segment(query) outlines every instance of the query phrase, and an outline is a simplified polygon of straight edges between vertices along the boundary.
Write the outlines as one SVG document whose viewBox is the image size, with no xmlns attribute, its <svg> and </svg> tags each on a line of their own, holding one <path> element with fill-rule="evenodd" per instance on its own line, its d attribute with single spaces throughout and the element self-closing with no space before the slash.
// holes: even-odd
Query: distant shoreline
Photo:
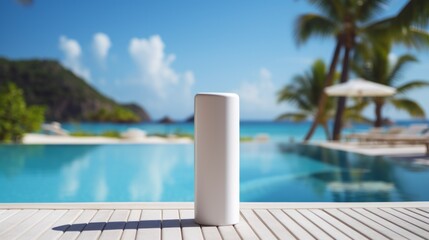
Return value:
<svg viewBox="0 0 429 240">
<path fill-rule="evenodd" d="M 188 138 L 168 137 L 166 138 L 154 136 L 149 136 L 133 139 L 125 139 L 113 138 L 97 136 L 84 137 L 64 136 L 57 136 L 42 134 L 29 133 L 24 136 L 22 144 L 27 145 L 36 145 L 40 144 L 47 145 L 59 145 L 63 144 L 72 145 L 97 144 L 189 144 L 193 143 L 193 140 Z"/>
</svg>

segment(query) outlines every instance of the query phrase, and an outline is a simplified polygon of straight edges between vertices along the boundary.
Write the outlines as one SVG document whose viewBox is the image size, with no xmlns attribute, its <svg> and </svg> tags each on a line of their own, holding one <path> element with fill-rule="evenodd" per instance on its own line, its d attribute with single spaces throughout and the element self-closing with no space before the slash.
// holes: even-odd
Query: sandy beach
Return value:
<svg viewBox="0 0 429 240">
<path fill-rule="evenodd" d="M 95 136 L 91 137 L 84 137 L 62 136 L 57 136 L 41 134 L 28 133 L 24 136 L 23 140 L 23 144 L 189 144 L 194 142 L 188 138 L 179 138 L 173 137 L 165 138 L 153 136 L 139 137 L 141 138 L 126 139 L 112 138 Z"/>
</svg>

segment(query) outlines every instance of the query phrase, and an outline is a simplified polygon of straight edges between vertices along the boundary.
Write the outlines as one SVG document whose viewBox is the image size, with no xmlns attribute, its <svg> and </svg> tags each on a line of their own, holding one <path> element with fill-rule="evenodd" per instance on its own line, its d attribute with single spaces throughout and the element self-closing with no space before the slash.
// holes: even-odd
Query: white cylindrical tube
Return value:
<svg viewBox="0 0 429 240">
<path fill-rule="evenodd" d="M 200 224 L 207 225 L 232 225 L 239 223 L 239 146 L 240 142 L 239 129 L 239 98 L 237 94 L 229 93 L 200 93 L 195 96 L 195 204 L 195 221 Z"/>
</svg>

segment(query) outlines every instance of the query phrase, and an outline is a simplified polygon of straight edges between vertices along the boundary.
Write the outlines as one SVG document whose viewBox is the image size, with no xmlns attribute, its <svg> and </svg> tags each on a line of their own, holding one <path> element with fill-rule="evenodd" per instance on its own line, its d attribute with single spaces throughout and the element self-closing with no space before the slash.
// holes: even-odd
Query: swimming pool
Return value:
<svg viewBox="0 0 429 240">
<path fill-rule="evenodd" d="M 170 145 L 0 145 L 0 202 L 91 202 L 172 201 L 193 201 L 193 144 L 172 144 Z M 424 191 L 429 181 L 429 166 L 414 165 L 408 161 L 378 157 L 370 157 L 311 146 L 300 145 L 242 143 L 241 148 L 240 192 L 242 202 L 284 202 L 295 201 L 312 202 L 339 201 L 343 202 L 362 201 L 429 201 L 429 191 Z"/>
</svg>

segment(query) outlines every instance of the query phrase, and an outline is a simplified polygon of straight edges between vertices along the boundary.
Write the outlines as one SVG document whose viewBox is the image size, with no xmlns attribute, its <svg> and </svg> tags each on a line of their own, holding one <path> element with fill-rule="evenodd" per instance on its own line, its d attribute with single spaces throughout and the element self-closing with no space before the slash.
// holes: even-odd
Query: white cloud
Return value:
<svg viewBox="0 0 429 240">
<path fill-rule="evenodd" d="M 65 36 L 61 36 L 59 40 L 59 47 L 62 52 L 63 52 L 64 56 L 62 63 L 65 67 L 69 68 L 72 72 L 78 76 L 83 78 L 88 81 L 90 81 L 90 70 L 83 66 L 81 60 L 82 52 L 81 48 L 79 44 L 76 40 L 68 38 Z"/>
<path fill-rule="evenodd" d="M 176 55 L 165 52 L 165 45 L 162 39 L 159 35 L 154 35 L 147 38 L 131 38 L 128 49 L 131 57 L 135 63 L 138 69 L 138 76 L 133 78 L 132 82 L 137 85 L 141 84 L 146 87 L 139 90 L 140 100 L 144 102 L 152 116 L 156 118 L 164 116 L 166 114 L 178 118 L 184 118 L 192 113 L 193 105 L 193 87 L 196 81 L 193 71 L 189 71 L 179 72 L 173 69 L 172 65 L 176 59 Z"/>
<path fill-rule="evenodd" d="M 191 94 L 191 91 L 193 86 L 195 82 L 195 77 L 193 72 L 191 71 L 187 71 L 183 74 L 184 86 L 184 90 L 186 94 Z"/>
<path fill-rule="evenodd" d="M 398 56 L 394 53 L 392 52 L 388 54 L 388 59 L 391 64 L 395 64 L 398 59 Z"/>
<path fill-rule="evenodd" d="M 278 115 L 282 108 L 276 104 L 276 94 L 277 88 L 274 84 L 272 80 L 272 75 L 270 71 L 265 68 L 261 68 L 259 72 L 259 78 L 255 81 L 242 81 L 239 88 L 236 92 L 239 94 L 241 103 L 241 114 L 243 118 L 260 119 L 266 119 L 270 118 L 274 115 Z"/>
<path fill-rule="evenodd" d="M 242 100 L 244 104 L 254 106 L 267 106 L 273 104 L 275 104 L 274 97 L 273 93 L 275 92 L 275 88 L 273 83 L 271 79 L 271 72 L 265 68 L 261 68 L 259 74 L 259 79 L 256 81 L 246 81 L 242 82 L 238 91 Z"/>
<path fill-rule="evenodd" d="M 109 37 L 107 34 L 99 32 L 99 33 L 94 34 L 93 39 L 92 45 L 93 51 L 96 57 L 99 61 L 104 61 L 107 57 L 110 49 L 112 45 Z"/>
<path fill-rule="evenodd" d="M 179 80 L 179 76 L 174 69 L 171 68 L 171 64 L 175 61 L 176 58 L 174 54 L 170 54 L 166 55 L 164 51 L 165 46 L 160 36 L 158 35 L 154 35 L 147 39 L 132 38 L 129 45 L 129 53 L 138 66 L 141 76 L 141 80 L 155 91 L 159 96 L 164 98 L 167 95 L 166 88 L 172 85 L 178 84 Z"/>
</svg>

